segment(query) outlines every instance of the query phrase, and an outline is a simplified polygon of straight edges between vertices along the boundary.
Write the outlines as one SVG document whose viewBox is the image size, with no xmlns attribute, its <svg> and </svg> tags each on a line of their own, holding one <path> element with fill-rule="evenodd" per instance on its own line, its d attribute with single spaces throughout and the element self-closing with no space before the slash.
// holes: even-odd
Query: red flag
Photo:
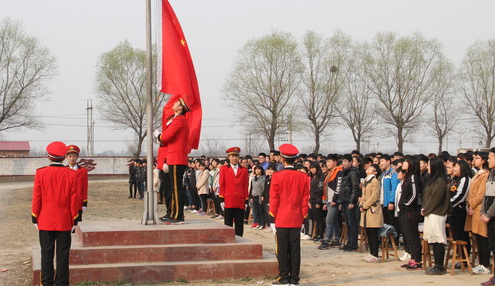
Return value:
<svg viewBox="0 0 495 286">
<path fill-rule="evenodd" d="M 174 113 L 171 108 L 177 100 L 179 96 L 184 96 L 191 110 L 185 114 L 189 124 L 190 131 L 188 140 L 190 149 L 197 149 L 199 144 L 202 116 L 202 111 L 199 90 L 196 76 L 192 60 L 187 43 L 179 22 L 168 0 L 162 0 L 162 21 L 161 68 L 161 92 L 172 95 L 163 110 L 162 123 L 164 127 L 167 119 Z"/>
</svg>

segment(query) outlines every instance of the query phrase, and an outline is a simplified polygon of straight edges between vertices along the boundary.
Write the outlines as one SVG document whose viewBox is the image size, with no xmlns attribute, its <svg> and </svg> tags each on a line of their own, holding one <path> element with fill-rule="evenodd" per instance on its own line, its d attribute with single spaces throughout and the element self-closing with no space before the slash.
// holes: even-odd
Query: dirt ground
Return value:
<svg viewBox="0 0 495 286">
<path fill-rule="evenodd" d="M 457 275 L 429 276 L 425 275 L 423 271 L 408 272 L 399 268 L 402 263 L 391 259 L 384 263 L 372 264 L 365 263 L 362 259 L 368 253 L 344 253 L 338 249 L 318 250 L 316 243 L 309 241 L 302 241 L 301 285 L 308 286 L 341 285 L 371 284 L 376 285 L 476 285 L 489 279 L 490 275 L 471 275 L 457 271 Z M 0 273 L 0 285 L 32 285 L 31 278 L 31 258 L 32 246 L 38 243 L 38 232 L 31 223 L 30 213 L 32 181 L 23 182 L 7 180 L 0 182 L 0 270 L 8 269 Z M 143 201 L 135 199 L 127 199 L 128 193 L 128 183 L 120 177 L 119 180 L 96 180 L 90 182 L 89 201 L 89 207 L 84 216 L 84 221 L 97 220 L 140 220 L 143 209 Z M 233 281 L 208 281 L 157 283 L 151 285 L 165 286 L 188 285 L 201 285 L 205 286 L 222 285 L 270 285 L 271 279 L 260 280 L 247 278 Z M 274 253 L 275 246 L 273 234 L 258 230 L 253 230 L 245 226 L 245 238 L 261 243 L 266 251 Z M 186 219 L 211 219 L 205 216 L 201 217 L 187 212 Z M 80 285 L 132 285 L 126 283 L 104 284 L 85 283 Z M 164 206 L 159 204 L 160 214 L 164 213 Z"/>
</svg>

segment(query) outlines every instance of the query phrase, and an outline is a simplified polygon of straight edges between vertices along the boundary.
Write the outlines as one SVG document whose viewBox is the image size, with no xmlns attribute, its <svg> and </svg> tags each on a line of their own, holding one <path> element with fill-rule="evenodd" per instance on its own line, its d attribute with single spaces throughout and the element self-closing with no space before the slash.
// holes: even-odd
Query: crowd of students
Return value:
<svg viewBox="0 0 495 286">
<path fill-rule="evenodd" d="M 345 252 L 357 251 L 360 226 L 366 232 L 370 254 L 363 259 L 370 263 L 379 262 L 378 255 L 381 234 L 385 228 L 397 234 L 394 243 L 404 246 L 404 254 L 399 258 L 406 263 L 401 268 L 411 271 L 423 269 L 421 238 L 427 241 L 433 250 L 435 266 L 425 271 L 429 275 L 440 275 L 445 273 L 444 256 L 449 231 L 453 240 L 466 240 L 469 253 L 471 249 L 470 232 L 478 244 L 479 263 L 472 271 L 478 274 L 490 274 L 490 253 L 495 247 L 495 203 L 495 147 L 488 152 L 472 151 L 452 156 L 446 152 L 439 154 L 404 155 L 398 152 L 392 155 L 377 153 L 362 155 L 357 151 L 343 155 L 299 154 L 295 167 L 298 171 L 307 173 L 310 179 L 309 214 L 301 230 L 301 238 L 319 243 L 318 249 L 325 250 L 335 246 Z M 215 206 L 211 218 L 224 219 L 219 197 L 219 168 L 229 163 L 227 159 L 208 158 L 190 159 L 182 182 L 187 194 L 186 210 L 204 216 L 208 210 L 208 199 L 213 200 Z M 270 231 L 268 214 L 270 181 L 273 173 L 283 169 L 278 151 L 272 150 L 269 155 L 261 153 L 254 160 L 249 154 L 240 159 L 240 165 L 249 169 L 249 203 L 246 207 L 245 224 L 251 213 L 253 218 L 252 229 Z M 343 221 L 347 227 L 345 244 L 340 244 Z M 495 277 L 491 277 L 484 285 L 495 285 Z M 166 198 L 162 190 L 161 201 Z"/>
</svg>

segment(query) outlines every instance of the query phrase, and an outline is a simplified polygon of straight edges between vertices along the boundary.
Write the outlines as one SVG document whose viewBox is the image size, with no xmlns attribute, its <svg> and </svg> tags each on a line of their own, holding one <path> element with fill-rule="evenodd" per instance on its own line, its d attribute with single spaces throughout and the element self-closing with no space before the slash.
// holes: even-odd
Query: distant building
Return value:
<svg viewBox="0 0 495 286">
<path fill-rule="evenodd" d="M 28 157 L 30 152 L 30 145 L 28 141 L 0 141 L 0 157 Z"/>
</svg>

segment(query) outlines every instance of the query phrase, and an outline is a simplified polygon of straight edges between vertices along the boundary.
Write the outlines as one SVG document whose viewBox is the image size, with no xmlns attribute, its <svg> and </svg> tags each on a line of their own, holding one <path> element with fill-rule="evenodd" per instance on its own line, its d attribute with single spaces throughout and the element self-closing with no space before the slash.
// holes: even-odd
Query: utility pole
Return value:
<svg viewBox="0 0 495 286">
<path fill-rule="evenodd" d="M 153 120 L 152 97 L 153 90 L 152 71 L 153 73 L 152 64 L 152 44 L 151 21 L 151 0 L 145 0 L 146 6 L 146 66 L 147 88 L 147 98 L 146 102 L 147 118 L 147 178 L 146 191 L 144 203 L 144 210 L 141 224 L 158 224 L 157 199 L 157 193 L 153 189 Z"/>
<path fill-rule="evenodd" d="M 87 102 L 86 114 L 87 116 L 87 145 L 86 143 L 87 152 L 88 156 L 94 156 L 94 129 L 93 112 L 92 99 L 88 99 Z"/>
</svg>

